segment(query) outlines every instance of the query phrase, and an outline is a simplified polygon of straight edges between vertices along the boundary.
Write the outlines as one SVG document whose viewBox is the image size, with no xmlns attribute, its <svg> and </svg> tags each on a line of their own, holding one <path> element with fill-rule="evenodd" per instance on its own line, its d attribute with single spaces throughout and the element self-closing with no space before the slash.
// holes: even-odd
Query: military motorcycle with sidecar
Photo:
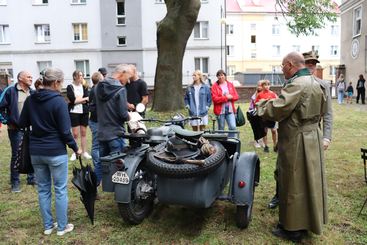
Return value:
<svg viewBox="0 0 367 245">
<path fill-rule="evenodd" d="M 240 153 L 241 141 L 235 137 L 228 137 L 226 133 L 234 131 L 223 131 L 213 130 L 202 132 L 196 132 L 183 129 L 183 124 L 193 118 L 185 118 L 181 117 L 170 120 L 144 119 L 139 121 L 164 123 L 162 126 L 149 128 L 143 132 L 126 134 L 125 138 L 129 140 L 129 145 L 123 152 L 113 153 L 101 158 L 103 172 L 102 189 L 106 192 L 113 192 L 120 214 L 125 222 L 136 225 L 141 223 L 152 211 L 156 202 L 172 205 L 181 205 L 199 208 L 210 208 L 216 200 L 226 200 L 237 206 L 235 217 L 236 225 L 240 228 L 247 228 L 251 219 L 255 187 L 259 183 L 260 169 L 260 161 L 257 155 L 251 152 Z M 223 192 L 228 185 L 227 193 Z"/>
</svg>

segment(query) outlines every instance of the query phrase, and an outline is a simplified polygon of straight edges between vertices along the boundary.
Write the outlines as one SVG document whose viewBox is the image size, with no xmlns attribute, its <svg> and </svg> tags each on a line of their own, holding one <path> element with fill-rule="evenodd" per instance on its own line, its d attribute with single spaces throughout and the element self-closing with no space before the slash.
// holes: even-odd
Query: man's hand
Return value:
<svg viewBox="0 0 367 245">
<path fill-rule="evenodd" d="M 128 110 L 133 111 L 135 111 L 135 106 L 132 104 L 128 103 Z"/>
<path fill-rule="evenodd" d="M 79 148 L 77 152 L 75 152 L 76 156 L 79 157 L 80 157 L 82 153 L 82 149 Z"/>
<path fill-rule="evenodd" d="M 324 150 L 327 150 L 331 142 L 329 139 L 325 138 L 323 140 L 323 146 Z"/>
</svg>

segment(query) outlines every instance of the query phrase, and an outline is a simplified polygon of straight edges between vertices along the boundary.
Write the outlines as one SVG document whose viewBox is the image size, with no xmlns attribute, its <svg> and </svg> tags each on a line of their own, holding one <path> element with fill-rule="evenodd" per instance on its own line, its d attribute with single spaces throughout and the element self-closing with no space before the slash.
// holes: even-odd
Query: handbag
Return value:
<svg viewBox="0 0 367 245">
<path fill-rule="evenodd" d="M 18 150 L 15 162 L 15 168 L 19 173 L 23 174 L 27 174 L 34 173 L 34 170 L 32 165 L 31 160 L 29 149 L 30 139 L 30 131 L 31 130 L 28 129 L 24 130 L 23 136 L 19 144 Z"/>
<path fill-rule="evenodd" d="M 245 125 L 246 122 L 245 117 L 240 107 L 241 106 L 238 106 L 236 112 L 236 125 L 237 127 Z"/>
</svg>

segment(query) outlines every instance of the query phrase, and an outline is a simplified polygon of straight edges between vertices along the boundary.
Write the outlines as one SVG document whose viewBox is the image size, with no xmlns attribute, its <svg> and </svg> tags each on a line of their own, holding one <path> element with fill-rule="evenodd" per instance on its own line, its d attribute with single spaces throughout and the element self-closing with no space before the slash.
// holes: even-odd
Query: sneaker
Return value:
<svg viewBox="0 0 367 245">
<path fill-rule="evenodd" d="M 57 222 L 55 222 L 54 224 L 53 222 L 53 227 L 49 229 L 44 230 L 44 235 L 50 235 L 51 234 L 53 230 L 57 228 Z"/>
<path fill-rule="evenodd" d="M 60 236 L 62 236 L 67 233 L 73 231 L 74 227 L 74 225 L 72 224 L 67 224 L 64 230 L 62 231 L 57 231 L 57 235 Z"/>
<path fill-rule="evenodd" d="M 20 184 L 18 183 L 14 184 L 12 184 L 11 188 L 11 192 L 16 193 L 17 193 L 21 192 L 20 188 Z"/>
<path fill-rule="evenodd" d="M 76 155 L 77 154 L 73 153 L 70 158 L 70 161 L 75 161 L 76 159 Z"/>
<path fill-rule="evenodd" d="M 85 152 L 81 155 L 86 159 L 92 159 L 92 156 L 87 152 Z"/>
<path fill-rule="evenodd" d="M 256 140 L 254 143 L 254 147 L 257 148 L 261 148 L 261 146 Z"/>
<path fill-rule="evenodd" d="M 36 186 L 37 184 L 36 180 L 34 179 L 31 181 L 27 181 L 27 185 Z"/>
<path fill-rule="evenodd" d="M 268 152 L 267 153 L 269 152 L 269 147 L 267 146 L 264 147 L 264 152 Z"/>
</svg>

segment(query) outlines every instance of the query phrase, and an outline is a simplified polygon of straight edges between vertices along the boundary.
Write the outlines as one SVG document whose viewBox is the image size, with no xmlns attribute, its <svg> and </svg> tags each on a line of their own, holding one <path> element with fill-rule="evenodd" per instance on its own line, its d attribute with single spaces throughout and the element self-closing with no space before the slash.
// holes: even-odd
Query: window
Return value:
<svg viewBox="0 0 367 245">
<path fill-rule="evenodd" d="M 359 35 L 361 34 L 362 16 L 362 8 L 361 6 L 355 9 L 354 8 L 353 17 L 353 36 Z"/>
<path fill-rule="evenodd" d="M 0 7 L 1 5 L 6 6 L 7 4 L 7 0 L 0 0 Z"/>
<path fill-rule="evenodd" d="M 33 5 L 47 5 L 48 4 L 48 0 L 33 0 Z"/>
<path fill-rule="evenodd" d="M 86 0 L 72 0 L 71 3 L 74 4 L 86 4 Z"/>
<path fill-rule="evenodd" d="M 329 75 L 336 75 L 336 67 L 334 66 L 329 66 Z"/>
<path fill-rule="evenodd" d="M 12 63 L 10 62 L 1 62 L 0 65 L 0 72 L 4 72 L 6 74 L 10 76 L 8 77 L 12 83 L 14 79 L 14 74 L 12 66 Z"/>
<path fill-rule="evenodd" d="M 164 0 L 155 0 L 155 3 L 165 3 Z"/>
<path fill-rule="evenodd" d="M 330 26 L 331 30 L 329 31 L 331 31 L 331 35 L 336 36 L 338 35 L 339 31 L 339 26 L 337 25 L 332 25 Z"/>
<path fill-rule="evenodd" d="M 330 48 L 330 54 L 331 56 L 335 56 L 339 54 L 338 48 L 339 49 L 337 45 L 331 45 Z"/>
<path fill-rule="evenodd" d="M 251 59 L 255 59 L 257 55 L 256 51 L 251 51 L 251 52 L 250 56 L 251 54 Z"/>
<path fill-rule="evenodd" d="M 250 26 L 250 30 L 255 31 L 256 29 L 256 24 L 255 23 L 251 23 Z"/>
<path fill-rule="evenodd" d="M 256 35 L 251 35 L 251 42 L 252 44 L 256 44 Z"/>
<path fill-rule="evenodd" d="M 272 35 L 279 35 L 280 33 L 280 25 L 278 24 L 273 24 L 272 27 Z"/>
<path fill-rule="evenodd" d="M 116 9 L 117 13 L 116 11 L 117 17 L 116 15 L 117 19 L 117 25 L 125 25 L 126 23 L 125 6 L 125 1 L 123 0 L 117 0 L 116 5 L 117 3 Z"/>
<path fill-rule="evenodd" d="M 75 64 L 76 70 L 80 70 L 84 75 L 84 77 L 90 77 L 90 71 L 89 64 L 89 60 L 75 60 Z"/>
<path fill-rule="evenodd" d="M 231 65 L 227 67 L 228 74 L 229 76 L 233 76 L 234 75 L 236 71 L 236 67 L 232 65 Z"/>
<path fill-rule="evenodd" d="M 49 24 L 36 24 L 35 27 L 35 32 L 36 38 L 35 42 L 38 43 L 42 43 L 49 42 L 51 41 L 50 34 L 50 28 Z"/>
<path fill-rule="evenodd" d="M 300 45 L 292 45 L 292 50 L 296 52 L 300 52 Z"/>
<path fill-rule="evenodd" d="M 231 56 L 235 55 L 234 54 L 234 46 L 232 45 L 227 45 L 226 48 L 226 55 Z"/>
<path fill-rule="evenodd" d="M 273 53 L 273 57 L 279 57 L 280 55 L 280 45 L 273 45 L 272 48 Z"/>
<path fill-rule="evenodd" d="M 49 67 L 52 67 L 52 61 L 37 61 L 38 71 L 41 72 L 45 69 Z"/>
<path fill-rule="evenodd" d="M 75 41 L 87 41 L 88 39 L 88 35 L 87 24 L 85 23 L 79 23 L 77 24 L 73 24 L 74 40 Z"/>
<path fill-rule="evenodd" d="M 199 57 L 201 58 L 196 58 L 194 59 L 195 65 L 195 70 L 200 70 L 204 73 L 208 73 L 208 62 L 209 58 Z"/>
<path fill-rule="evenodd" d="M 126 46 L 126 36 L 118 36 L 117 39 L 117 46 Z"/>
<path fill-rule="evenodd" d="M 206 0 L 201 0 L 201 3 L 208 3 L 210 1 Z"/>
<path fill-rule="evenodd" d="M 317 52 L 319 52 L 319 45 L 312 45 L 312 51 Z"/>
<path fill-rule="evenodd" d="M 234 32 L 234 25 L 230 24 L 226 25 L 226 34 L 228 35 L 232 35 Z"/>
<path fill-rule="evenodd" d="M 0 25 L 0 44 L 8 44 L 10 43 L 9 26 L 10 25 Z"/>
<path fill-rule="evenodd" d="M 207 39 L 208 37 L 208 21 L 201 21 L 196 23 L 194 27 L 194 38 L 199 39 Z"/>
</svg>

